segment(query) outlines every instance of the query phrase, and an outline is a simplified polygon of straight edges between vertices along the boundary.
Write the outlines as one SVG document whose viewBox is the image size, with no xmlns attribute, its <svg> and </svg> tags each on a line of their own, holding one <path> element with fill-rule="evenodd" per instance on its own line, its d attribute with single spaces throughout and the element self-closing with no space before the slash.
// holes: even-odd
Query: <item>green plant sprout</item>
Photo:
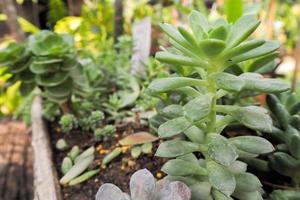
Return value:
<svg viewBox="0 0 300 200">
<path fill-rule="evenodd" d="M 261 57 L 276 52 L 280 45 L 275 41 L 270 41 L 259 39 L 246 40 L 261 23 L 252 15 L 244 15 L 232 25 L 222 18 L 210 23 L 200 12 L 194 11 L 189 15 L 189 25 L 192 33 L 181 27 L 176 28 L 168 24 L 161 24 L 161 28 L 169 36 L 173 49 L 164 49 L 156 54 L 156 58 L 160 61 L 179 68 L 188 69 L 193 72 L 193 76 L 179 76 L 175 74 L 168 78 L 156 79 L 150 84 L 148 90 L 153 94 L 167 99 L 171 93 L 177 93 L 185 95 L 188 102 L 183 105 L 179 103 L 170 108 L 169 112 L 176 113 L 176 117 L 163 123 L 158 129 L 158 133 L 161 138 L 175 138 L 160 144 L 155 156 L 175 159 L 170 160 L 162 167 L 162 171 L 168 174 L 167 179 L 183 181 L 192 189 L 192 200 L 208 200 L 212 199 L 221 200 L 236 198 L 241 200 L 252 199 L 262 199 L 262 185 L 256 176 L 250 173 L 246 172 L 247 164 L 237 159 L 243 157 L 254 157 L 274 151 L 272 144 L 263 138 L 256 136 L 239 136 L 228 139 L 221 135 L 222 130 L 231 123 L 239 123 L 251 129 L 259 131 L 270 131 L 272 127 L 272 120 L 269 116 L 267 110 L 261 107 L 253 106 L 219 105 L 219 99 L 228 94 L 236 95 L 242 91 L 277 93 L 285 91 L 289 89 L 288 85 L 279 80 L 271 79 L 266 79 L 258 73 L 243 73 L 238 76 L 224 72 L 228 68 L 244 61 Z M 200 152 L 202 156 L 199 160 L 194 153 Z M 189 141 L 181 139 L 183 134 Z"/>
</svg>

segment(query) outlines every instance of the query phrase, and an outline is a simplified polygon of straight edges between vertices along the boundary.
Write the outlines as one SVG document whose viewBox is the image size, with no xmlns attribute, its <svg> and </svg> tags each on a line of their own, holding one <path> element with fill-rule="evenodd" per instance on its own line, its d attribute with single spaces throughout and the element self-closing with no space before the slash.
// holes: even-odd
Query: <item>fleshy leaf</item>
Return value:
<svg viewBox="0 0 300 200">
<path fill-rule="evenodd" d="M 262 186 L 262 185 L 257 177 L 252 174 L 248 173 L 240 173 L 235 175 L 236 183 L 236 190 L 246 192 L 251 192 L 258 191 Z"/>
<path fill-rule="evenodd" d="M 133 174 L 130 180 L 130 191 L 132 200 L 139 200 L 143 199 L 144 200 L 152 200 L 155 195 L 155 179 L 151 173 L 147 169 L 143 169 L 138 171 Z"/>
<path fill-rule="evenodd" d="M 176 139 L 175 140 L 167 141 L 159 145 L 159 146 L 155 155 L 156 156 L 169 158 L 181 156 L 194 152 L 199 150 L 199 146 L 197 144 L 190 142 L 189 142 Z"/>
<path fill-rule="evenodd" d="M 189 119 L 193 121 L 197 121 L 201 120 L 206 117 L 210 113 L 211 109 L 211 103 L 213 98 L 213 94 L 209 93 L 204 95 L 199 96 L 194 99 L 190 101 L 183 107 L 184 113 L 185 116 Z"/>
<path fill-rule="evenodd" d="M 119 141 L 120 144 L 124 146 L 128 145 L 132 145 L 143 144 L 149 142 L 153 142 L 157 140 L 158 140 L 158 138 L 151 134 L 147 132 L 139 132 L 127 136 Z"/>
<path fill-rule="evenodd" d="M 238 158 L 238 154 L 236 153 L 236 149 L 234 145 L 230 144 L 230 142 L 224 137 L 220 135 L 216 134 L 209 134 L 208 137 L 208 153 L 209 157 L 218 163 L 225 166 L 229 166 Z"/>
<path fill-rule="evenodd" d="M 209 161 L 207 164 L 207 167 L 209 175 L 209 181 L 213 187 L 221 192 L 227 196 L 230 197 L 230 195 L 234 192 L 236 185 L 235 177 L 234 176 L 229 170 L 213 161 Z"/>
<path fill-rule="evenodd" d="M 180 117 L 168 121 L 161 125 L 158 129 L 158 135 L 163 138 L 168 137 L 174 136 L 179 134 L 183 132 L 191 126 L 193 125 L 184 117 Z"/>
<path fill-rule="evenodd" d="M 97 192 L 96 196 L 96 200 L 129 200 L 123 192 L 116 186 L 114 184 L 106 183 L 101 186 Z"/>
<path fill-rule="evenodd" d="M 239 149 L 243 151 L 254 154 L 265 154 L 274 151 L 274 147 L 273 146 L 270 142 L 265 139 L 261 137 L 255 136 L 240 136 L 229 139 L 231 140 L 229 141 Z"/>
</svg>

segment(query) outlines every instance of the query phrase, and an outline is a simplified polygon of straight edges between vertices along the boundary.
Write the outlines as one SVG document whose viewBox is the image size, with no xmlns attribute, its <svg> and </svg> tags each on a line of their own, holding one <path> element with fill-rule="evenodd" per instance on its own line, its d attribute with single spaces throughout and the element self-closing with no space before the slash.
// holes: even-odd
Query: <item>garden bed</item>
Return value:
<svg viewBox="0 0 300 200">
<path fill-rule="evenodd" d="M 152 153 L 143 155 L 136 159 L 132 158 L 129 149 L 126 147 L 122 147 L 123 153 L 115 159 L 106 167 L 100 166 L 102 160 L 108 152 L 112 151 L 115 147 L 119 147 L 121 145 L 117 142 L 124 137 L 137 132 L 143 131 L 147 131 L 147 127 L 135 128 L 133 123 L 119 124 L 117 127 L 117 131 L 111 140 L 96 143 L 92 133 L 85 133 L 79 130 L 75 130 L 68 134 L 62 133 L 57 122 L 51 123 L 45 123 L 48 131 L 44 131 L 42 127 L 33 130 L 33 135 L 35 135 L 39 132 L 49 133 L 49 137 L 45 137 L 45 143 L 49 142 L 51 148 L 45 148 L 48 154 L 51 155 L 51 163 L 48 163 L 48 169 L 51 169 L 52 164 L 56 169 L 52 171 L 55 184 L 51 185 L 52 189 L 57 191 L 56 199 L 60 199 L 61 197 L 65 200 L 86 200 L 93 199 L 100 186 L 105 183 L 113 183 L 115 184 L 125 191 L 129 192 L 129 181 L 132 174 L 139 169 L 147 168 L 149 170 L 159 179 L 165 175 L 159 170 L 165 161 L 166 160 L 153 156 L 160 141 L 154 143 Z M 58 186 L 58 179 L 63 176 L 60 170 L 62 161 L 68 152 L 55 149 L 56 141 L 62 138 L 71 146 L 77 145 L 81 149 L 85 149 L 95 145 L 96 150 L 94 162 L 89 167 L 96 168 L 101 168 L 100 172 L 97 175 L 82 183 L 74 186 Z M 49 180 L 49 176 L 45 176 L 45 174 L 39 174 L 40 178 L 35 177 L 35 179 L 45 179 Z M 40 106 L 40 99 L 34 102 L 34 107 Z M 35 158 L 35 166 L 40 165 L 41 161 Z M 34 148 L 34 152 L 39 152 L 41 149 Z M 36 119 L 32 122 L 35 123 Z M 44 121 L 42 118 L 39 119 Z"/>
</svg>

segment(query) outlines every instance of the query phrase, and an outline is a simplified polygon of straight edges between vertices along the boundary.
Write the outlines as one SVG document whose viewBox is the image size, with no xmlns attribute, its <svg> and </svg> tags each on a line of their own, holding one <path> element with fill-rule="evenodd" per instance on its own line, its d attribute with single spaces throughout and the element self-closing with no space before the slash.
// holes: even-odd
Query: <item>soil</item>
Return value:
<svg viewBox="0 0 300 200">
<path fill-rule="evenodd" d="M 61 132 L 57 123 L 49 123 L 50 133 L 53 148 L 54 162 L 60 179 L 63 175 L 60 171 L 60 166 L 63 159 L 67 154 L 68 150 L 64 151 L 60 151 L 55 148 L 56 141 L 62 137 L 71 146 L 78 145 L 83 150 L 94 145 L 97 150 L 95 154 L 95 159 L 91 166 L 91 169 L 101 168 L 100 172 L 97 175 L 82 183 L 71 187 L 67 186 L 62 186 L 62 195 L 64 200 L 91 200 L 95 199 L 95 195 L 100 186 L 105 183 L 112 183 L 118 186 L 125 192 L 129 192 L 129 182 L 132 174 L 139 169 L 148 168 L 157 179 L 163 178 L 164 174 L 160 170 L 161 166 L 165 163 L 166 160 L 161 158 L 155 157 L 154 154 L 160 142 L 161 141 L 154 142 L 152 153 L 143 155 L 136 159 L 132 158 L 130 154 L 130 150 L 128 149 L 115 159 L 105 168 L 101 166 L 101 162 L 105 155 L 116 147 L 119 146 L 118 141 L 127 135 L 141 131 L 149 131 L 144 127 L 135 129 L 133 124 L 128 124 L 117 126 L 117 133 L 109 140 L 96 143 L 96 144 L 92 133 L 85 133 L 79 130 L 76 130 L 68 134 L 65 134 Z"/>
</svg>

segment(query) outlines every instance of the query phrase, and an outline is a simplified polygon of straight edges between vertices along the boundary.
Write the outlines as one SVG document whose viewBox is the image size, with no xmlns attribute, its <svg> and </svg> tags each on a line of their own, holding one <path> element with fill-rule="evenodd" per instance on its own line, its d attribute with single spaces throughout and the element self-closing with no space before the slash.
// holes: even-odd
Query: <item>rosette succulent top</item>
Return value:
<svg viewBox="0 0 300 200">
<path fill-rule="evenodd" d="M 21 89 L 25 94 L 31 91 L 36 85 L 43 91 L 42 95 L 50 100 L 60 104 L 66 102 L 72 94 L 76 94 L 83 95 L 87 90 L 87 85 L 82 71 L 82 67 L 78 60 L 77 53 L 74 46 L 74 43 L 71 37 L 67 35 L 60 35 L 50 31 L 40 31 L 39 33 L 30 36 L 24 44 L 18 44 L 12 43 L 7 48 L 0 51 L 0 64 L 7 67 L 7 72 L 14 74 L 11 79 L 12 83 L 18 80 L 22 81 Z"/>
<path fill-rule="evenodd" d="M 201 13 L 194 11 L 189 16 L 189 30 L 182 27 L 176 28 L 168 24 L 161 24 L 162 29 L 169 37 L 173 48 L 165 49 L 155 55 L 158 60 L 178 69 L 185 70 L 190 73 L 180 73 L 185 75 L 174 74 L 170 77 L 157 79 L 152 82 L 148 89 L 152 94 L 167 99 L 172 93 L 179 93 L 187 98 L 187 103 L 183 102 L 170 105 L 163 111 L 171 113 L 172 118 L 158 127 L 158 133 L 161 138 L 171 139 L 160 144 L 155 156 L 174 158 L 165 164 L 161 170 L 168 174 L 167 179 L 183 181 L 192 189 L 192 199 L 199 200 L 207 200 L 212 199 L 223 200 L 235 198 L 243 200 L 250 199 L 262 199 L 262 185 L 256 176 L 247 172 L 247 164 L 238 159 L 244 157 L 253 157 L 271 152 L 275 149 L 269 141 L 257 136 L 242 136 L 227 138 L 221 135 L 223 128 L 232 123 L 239 123 L 251 129 L 259 131 L 270 131 L 272 127 L 272 120 L 269 116 L 267 110 L 261 107 L 253 106 L 221 105 L 219 99 L 228 94 L 237 95 L 243 91 L 277 93 L 289 90 L 287 84 L 275 79 L 267 79 L 257 73 L 243 73 L 237 76 L 225 71 L 244 61 L 261 59 L 271 54 L 277 54 L 278 42 L 259 39 L 246 40 L 260 24 L 254 15 L 244 15 L 232 25 L 222 18 L 210 23 Z"/>
</svg>

